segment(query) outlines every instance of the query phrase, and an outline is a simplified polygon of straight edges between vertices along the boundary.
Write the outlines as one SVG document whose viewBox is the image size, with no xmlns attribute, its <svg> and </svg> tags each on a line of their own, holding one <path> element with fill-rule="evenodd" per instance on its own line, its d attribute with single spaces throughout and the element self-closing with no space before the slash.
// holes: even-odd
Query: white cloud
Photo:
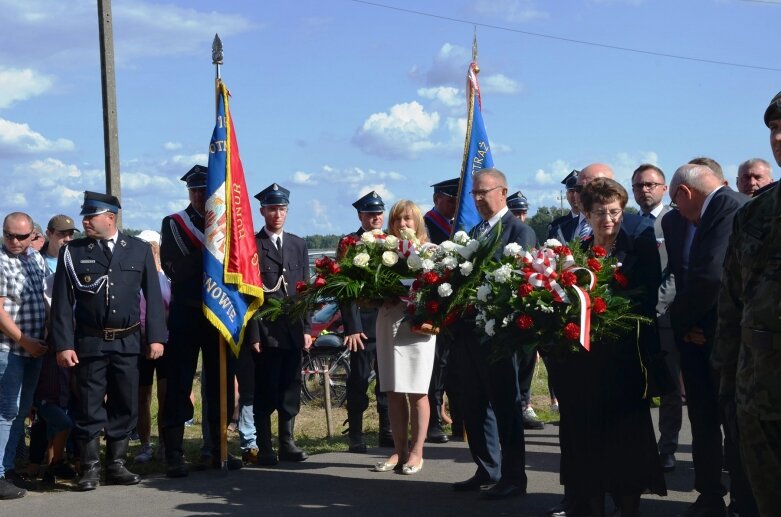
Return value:
<svg viewBox="0 0 781 517">
<path fill-rule="evenodd" d="M 310 220 L 311 225 L 320 231 L 327 232 L 332 232 L 334 227 L 331 221 L 329 214 L 328 206 L 316 198 L 311 200 L 308 208 L 312 213 L 312 217 Z"/>
<path fill-rule="evenodd" d="M 26 154 L 45 153 L 65 151 L 70 151 L 74 149 L 73 141 L 66 139 L 49 140 L 39 133 L 31 129 L 28 124 L 12 122 L 8 120 L 0 118 L 0 156 L 7 155 Z"/>
<path fill-rule="evenodd" d="M 427 85 L 434 86 L 440 86 L 445 85 L 458 86 L 463 85 L 466 79 L 467 68 L 471 60 L 471 52 L 463 47 L 448 43 L 444 43 L 432 60 L 431 66 L 425 71 L 422 66 L 416 65 L 408 72 L 411 77 L 415 78 L 423 76 Z"/>
<path fill-rule="evenodd" d="M 163 146 L 165 150 L 168 150 L 172 151 L 174 150 L 178 150 L 182 148 L 182 144 L 178 142 L 166 142 Z"/>
<path fill-rule="evenodd" d="M 520 84 L 502 74 L 496 74 L 483 77 L 479 77 L 480 88 L 482 92 L 501 94 L 515 94 L 521 92 L 522 88 Z"/>
<path fill-rule="evenodd" d="M 433 131 L 439 126 L 440 116 L 437 112 L 428 113 L 417 101 L 393 105 L 388 112 L 373 113 L 357 131 L 353 138 L 353 142 L 366 153 L 373 154 L 389 158 L 413 158 L 422 152 L 435 148 L 436 144 L 429 139 Z"/>
<path fill-rule="evenodd" d="M 438 86 L 440 87 L 421 88 L 417 90 L 418 95 L 424 98 L 435 100 L 449 107 L 464 106 L 465 102 L 463 91 L 457 88 L 448 86 Z"/>
<path fill-rule="evenodd" d="M 39 73 L 29 68 L 23 69 L 8 68 L 0 67 L 0 108 L 5 108 L 10 106 L 17 101 L 22 101 L 32 97 L 40 95 L 46 92 L 52 87 L 53 81 L 51 77 Z"/>
<path fill-rule="evenodd" d="M 554 183 L 554 179 L 552 174 L 546 172 L 542 169 L 538 169 L 535 174 L 535 180 L 538 185 L 549 185 Z"/>
<path fill-rule="evenodd" d="M 295 185 L 312 186 L 317 185 L 317 181 L 313 180 L 313 174 L 309 174 L 301 171 L 297 171 L 293 174 L 292 181 Z"/>
<path fill-rule="evenodd" d="M 188 171 L 194 164 L 208 165 L 208 153 L 197 153 L 190 155 L 175 155 L 170 158 L 170 163 L 174 164 L 178 166 L 186 166 Z M 163 165 L 167 165 L 169 163 L 164 161 Z"/>
<path fill-rule="evenodd" d="M 377 193 L 383 200 L 387 204 L 393 202 L 396 198 L 395 194 L 388 189 L 385 184 L 374 184 L 372 185 L 368 185 L 363 187 L 358 190 L 357 195 L 359 199 L 363 196 L 373 191 L 377 192 Z"/>
<path fill-rule="evenodd" d="M 477 0 L 472 7 L 472 10 L 481 15 L 494 17 L 495 16 L 509 22 L 525 22 L 537 19 L 546 18 L 549 16 L 547 12 L 537 8 L 535 0 Z"/>
</svg>

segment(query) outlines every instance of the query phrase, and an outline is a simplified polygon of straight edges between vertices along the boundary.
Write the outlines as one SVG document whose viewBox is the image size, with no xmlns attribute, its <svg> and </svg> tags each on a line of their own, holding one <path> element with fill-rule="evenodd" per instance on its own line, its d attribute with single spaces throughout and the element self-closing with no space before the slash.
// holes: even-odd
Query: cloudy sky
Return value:
<svg viewBox="0 0 781 517">
<path fill-rule="evenodd" d="M 231 107 L 249 189 L 254 194 L 275 181 L 292 191 L 287 229 L 300 235 L 349 232 L 358 226 L 351 202 L 374 188 L 389 202 L 407 197 L 429 207 L 432 183 L 459 175 L 465 128 L 465 77 L 470 58 L 473 29 L 477 28 L 484 119 L 497 166 L 508 174 L 513 191 L 521 188 L 535 208 L 559 203 L 559 181 L 570 170 L 598 160 L 612 164 L 626 186 L 630 172 L 641 162 L 654 162 L 669 173 L 696 155 L 709 155 L 721 162 L 733 184 L 737 164 L 751 156 L 772 159 L 762 115 L 770 98 L 781 88 L 781 63 L 771 49 L 781 6 L 772 2 L 725 0 L 575 0 L 560 3 L 541 0 L 281 0 L 214 2 L 199 0 L 113 0 L 118 115 L 124 224 L 131 229 L 159 228 L 161 217 L 186 206 L 186 190 L 178 178 L 196 163 L 204 163 L 214 121 L 212 38 L 218 32 L 226 49 L 222 76 L 232 93 Z M 0 37 L 0 213 L 23 209 L 43 224 L 57 212 L 77 216 L 83 191 L 105 189 L 97 7 L 95 0 L 0 0 L 4 22 Z"/>
</svg>

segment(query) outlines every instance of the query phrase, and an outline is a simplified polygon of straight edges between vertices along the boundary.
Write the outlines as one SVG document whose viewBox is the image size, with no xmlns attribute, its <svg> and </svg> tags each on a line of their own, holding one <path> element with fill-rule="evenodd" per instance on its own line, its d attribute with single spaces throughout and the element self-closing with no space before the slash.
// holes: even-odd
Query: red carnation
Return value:
<svg viewBox="0 0 781 517">
<path fill-rule="evenodd" d="M 564 326 L 563 332 L 566 337 L 571 340 L 575 340 L 579 338 L 580 334 L 580 330 L 579 326 L 574 323 L 569 323 Z"/>
<path fill-rule="evenodd" d="M 439 276 L 433 271 L 430 271 L 423 273 L 422 277 L 424 282 L 428 285 L 433 285 L 437 283 L 439 279 Z"/>
<path fill-rule="evenodd" d="M 629 281 L 627 277 L 622 273 L 618 270 L 616 270 L 613 275 L 613 277 L 616 282 L 620 287 L 624 288 L 628 287 L 629 283 Z"/>
<path fill-rule="evenodd" d="M 332 274 L 336 274 L 340 272 L 341 270 L 339 264 L 333 261 L 330 261 L 328 265 L 329 272 Z"/>
<path fill-rule="evenodd" d="M 326 285 L 326 279 L 321 276 L 317 276 L 314 282 L 313 281 L 313 286 L 316 288 L 320 288 Z"/>
<path fill-rule="evenodd" d="M 554 252 L 559 255 L 561 256 L 565 256 L 570 255 L 572 254 L 571 250 L 566 246 L 561 245 L 563 246 L 558 246 L 554 248 Z"/>
<path fill-rule="evenodd" d="M 413 304 L 408 304 L 406 308 L 406 311 L 409 316 L 414 316 L 416 311 L 416 306 Z"/>
<path fill-rule="evenodd" d="M 607 308 L 606 301 L 602 298 L 598 297 L 593 300 L 592 305 L 592 309 L 595 314 L 602 314 L 606 312 Z"/>
<path fill-rule="evenodd" d="M 296 292 L 300 293 L 304 291 L 308 288 L 308 284 L 306 282 L 302 281 L 297 281 L 296 284 Z"/>
<path fill-rule="evenodd" d="M 455 323 L 458 319 L 458 312 L 456 311 L 451 311 L 446 317 L 443 322 L 444 327 L 445 326 L 449 326 Z"/>
<path fill-rule="evenodd" d="M 565 271 L 561 274 L 559 282 L 562 286 L 567 287 L 574 286 L 577 282 L 577 276 L 573 272 L 569 271 Z"/>
<path fill-rule="evenodd" d="M 526 330 L 531 329 L 534 325 L 534 321 L 529 315 L 524 314 L 516 318 L 515 322 L 518 328 L 522 330 Z"/>
<path fill-rule="evenodd" d="M 314 264 L 316 268 L 321 269 L 328 267 L 328 266 L 331 261 L 331 259 L 327 257 L 322 257 L 315 260 Z"/>
<path fill-rule="evenodd" d="M 439 312 L 440 308 L 440 304 L 438 301 L 434 300 L 429 300 L 431 301 L 426 302 L 425 306 L 426 310 L 429 314 L 435 314 Z"/>
<path fill-rule="evenodd" d="M 600 261 L 594 258 L 589 258 L 587 261 L 587 266 L 592 270 L 595 272 L 599 272 L 602 268 Z"/>
<path fill-rule="evenodd" d="M 528 283 L 524 283 L 519 286 L 518 291 L 518 296 L 523 297 L 525 297 L 529 295 L 534 291 L 533 287 L 529 284 Z"/>
<path fill-rule="evenodd" d="M 593 246 L 592 248 L 592 252 L 594 256 L 598 258 L 602 258 L 607 256 L 607 252 L 606 249 L 600 246 Z"/>
</svg>

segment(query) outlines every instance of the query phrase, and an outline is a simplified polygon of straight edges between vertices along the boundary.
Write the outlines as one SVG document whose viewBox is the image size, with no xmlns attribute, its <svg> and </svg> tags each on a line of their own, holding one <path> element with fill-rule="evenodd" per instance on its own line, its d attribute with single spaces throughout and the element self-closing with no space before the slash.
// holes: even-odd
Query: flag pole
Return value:
<svg viewBox="0 0 781 517">
<path fill-rule="evenodd" d="M 219 389 L 220 420 L 219 423 L 219 439 L 220 460 L 221 470 L 226 474 L 228 470 L 227 461 L 228 456 L 227 447 L 227 386 L 226 349 L 227 345 L 224 337 L 219 333 Z M 212 47 L 212 61 L 215 68 L 215 118 L 217 115 L 219 104 L 219 97 L 220 93 L 219 86 L 221 78 L 220 67 L 223 62 L 223 46 L 218 34 L 215 34 Z"/>
</svg>

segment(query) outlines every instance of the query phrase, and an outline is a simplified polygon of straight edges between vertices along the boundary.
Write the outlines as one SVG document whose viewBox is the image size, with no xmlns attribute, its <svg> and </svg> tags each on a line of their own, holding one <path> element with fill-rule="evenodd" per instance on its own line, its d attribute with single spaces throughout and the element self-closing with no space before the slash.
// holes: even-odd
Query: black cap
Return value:
<svg viewBox="0 0 781 517">
<path fill-rule="evenodd" d="M 117 197 L 105 194 L 89 191 L 85 191 L 84 196 L 84 202 L 81 208 L 80 216 L 89 216 L 101 214 L 107 212 L 117 213 L 121 206 Z"/>
<path fill-rule="evenodd" d="M 186 183 L 188 189 L 201 188 L 206 188 L 207 184 L 207 180 L 208 168 L 201 165 L 196 165 L 180 178 L 180 179 Z"/>
<path fill-rule="evenodd" d="M 352 204 L 358 212 L 376 213 L 380 213 L 384 212 L 384 204 L 382 199 L 375 191 L 371 191 Z"/>
<path fill-rule="evenodd" d="M 448 196 L 453 197 L 457 196 L 459 186 L 460 178 L 454 178 L 436 183 L 432 185 L 435 193 L 440 193 Z"/>
<path fill-rule="evenodd" d="M 581 171 L 574 169 L 560 182 L 568 189 L 573 189 L 577 182 L 577 178 Z"/>
<path fill-rule="evenodd" d="M 507 197 L 507 205 L 510 211 L 528 211 L 529 206 L 528 201 L 521 191 L 519 191 Z"/>
<path fill-rule="evenodd" d="M 777 119 L 781 118 L 781 91 L 772 98 L 764 114 L 764 120 L 765 124 L 769 127 L 769 122 Z"/>
<path fill-rule="evenodd" d="M 276 183 L 274 183 L 269 186 L 254 196 L 254 197 L 260 201 L 261 206 L 282 205 L 289 205 L 289 197 L 290 191 L 281 186 Z"/>
</svg>

